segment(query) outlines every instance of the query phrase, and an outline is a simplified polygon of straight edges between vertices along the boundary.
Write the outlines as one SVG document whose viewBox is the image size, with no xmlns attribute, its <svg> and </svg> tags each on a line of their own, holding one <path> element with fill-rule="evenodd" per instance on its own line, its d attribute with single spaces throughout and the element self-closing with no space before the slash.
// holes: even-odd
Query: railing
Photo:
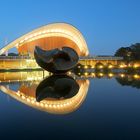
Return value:
<svg viewBox="0 0 140 140">
<path fill-rule="evenodd" d="M 86 57 L 80 57 L 80 60 L 123 60 L 123 57 L 109 56 L 90 56 Z"/>
<path fill-rule="evenodd" d="M 85 57 L 80 57 L 80 60 L 123 60 L 123 57 L 107 56 L 89 56 Z M 0 60 L 9 59 L 34 59 L 32 57 L 28 56 L 0 56 Z"/>
<path fill-rule="evenodd" d="M 1 60 L 6 59 L 33 59 L 29 56 L 0 56 L 0 58 Z"/>
</svg>

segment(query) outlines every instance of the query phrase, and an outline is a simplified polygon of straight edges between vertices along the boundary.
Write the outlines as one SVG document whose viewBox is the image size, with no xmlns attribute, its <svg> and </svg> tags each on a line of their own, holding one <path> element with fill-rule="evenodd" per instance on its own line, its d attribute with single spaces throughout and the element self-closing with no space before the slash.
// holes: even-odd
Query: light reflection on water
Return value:
<svg viewBox="0 0 140 140">
<path fill-rule="evenodd" d="M 113 72 L 106 73 L 100 72 L 87 72 L 80 75 L 70 74 L 68 75 L 73 78 L 79 86 L 79 91 L 75 95 L 70 98 L 46 98 L 37 103 L 36 98 L 36 89 L 41 82 L 45 79 L 51 76 L 49 73 L 45 73 L 41 71 L 33 71 L 35 72 L 3 73 L 0 74 L 1 82 L 0 88 L 1 90 L 1 109 L 0 116 L 1 125 L 0 129 L 5 135 L 7 130 L 14 133 L 15 130 L 20 134 L 22 134 L 22 131 L 16 129 L 21 128 L 26 132 L 28 136 L 44 136 L 47 134 L 49 138 L 60 136 L 60 138 L 66 138 L 70 131 L 71 133 L 71 138 L 86 138 L 86 136 L 90 136 L 91 138 L 100 139 L 104 138 L 113 139 L 115 136 L 115 139 L 123 138 L 126 139 L 136 139 L 139 137 L 140 125 L 139 116 L 140 118 L 140 93 L 139 89 L 140 85 L 140 75 L 137 73 L 127 73 L 121 72 L 117 73 Z M 56 136 L 53 136 L 53 129 L 58 129 L 55 132 Z M 15 129 L 10 126 L 15 124 Z M 60 115 L 53 115 L 55 114 L 62 114 Z"/>
<path fill-rule="evenodd" d="M 0 89 L 3 93 L 7 94 L 17 100 L 27 105 L 37 109 L 55 114 L 64 114 L 72 112 L 79 108 L 86 96 L 90 83 L 90 79 L 97 79 L 104 78 L 109 79 L 114 78 L 120 85 L 125 86 L 129 86 L 134 87 L 139 89 L 140 87 L 140 75 L 138 74 L 122 73 L 118 72 L 118 73 L 109 72 L 105 73 L 98 71 L 100 72 L 93 72 L 91 73 L 85 72 L 79 76 L 73 73 L 70 73 L 68 77 L 68 75 L 53 75 L 50 73 L 42 71 L 33 71 L 31 72 L 11 72 L 1 73 L 1 82 Z M 16 86 L 16 90 L 12 88 Z M 80 86 L 76 88 L 75 86 Z"/>
<path fill-rule="evenodd" d="M 27 105 L 43 111 L 50 112 L 56 114 L 62 114 L 69 113 L 77 109 L 81 105 L 85 98 L 88 90 L 89 84 L 89 80 L 74 80 L 72 77 L 64 75 L 57 75 L 55 76 L 50 76 L 43 80 L 44 81 L 39 80 L 35 80 L 34 77 L 30 78 L 28 77 L 27 81 L 22 82 L 16 91 L 9 88 L 10 84 L 10 82 L 7 83 L 7 85 L 1 85 L 0 87 L 1 91 L 2 91 L 15 99 Z M 73 87 L 77 84 L 78 85 L 78 89 L 75 91 L 73 91 L 77 88 Z M 38 97 L 41 98 L 41 101 L 37 101 Z M 37 89 L 39 89 L 39 90 L 36 93 Z M 15 78 L 14 81 L 15 82 L 16 82 Z M 40 86 L 41 89 L 40 90 L 39 87 Z M 32 81 L 29 80 L 32 79 Z M 9 85 L 8 87 L 6 86 Z M 64 94 L 64 98 L 63 96 Z M 58 95 L 58 99 L 57 97 Z M 62 99 L 61 97 L 62 95 Z"/>
</svg>

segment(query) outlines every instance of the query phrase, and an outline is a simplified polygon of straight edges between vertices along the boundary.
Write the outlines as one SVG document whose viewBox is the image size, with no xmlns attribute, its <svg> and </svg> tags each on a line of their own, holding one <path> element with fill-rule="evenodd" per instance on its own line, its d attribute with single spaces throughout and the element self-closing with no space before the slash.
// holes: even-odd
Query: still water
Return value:
<svg viewBox="0 0 140 140">
<path fill-rule="evenodd" d="M 140 140 L 140 75 L 136 74 L 115 73 L 92 73 L 89 75 L 88 73 L 78 76 L 74 74 L 70 74 L 69 76 L 51 76 L 41 71 L 37 72 L 24 72 L 0 73 L 1 82 L 0 87 L 0 139 L 53 139 L 101 139 L 124 140 L 122 139 L 131 140 Z"/>
</svg>

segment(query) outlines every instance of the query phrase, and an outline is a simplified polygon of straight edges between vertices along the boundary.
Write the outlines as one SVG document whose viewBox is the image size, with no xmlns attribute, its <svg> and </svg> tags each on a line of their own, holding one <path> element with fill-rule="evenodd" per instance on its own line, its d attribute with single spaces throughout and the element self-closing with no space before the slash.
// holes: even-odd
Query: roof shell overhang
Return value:
<svg viewBox="0 0 140 140">
<path fill-rule="evenodd" d="M 28 42 L 30 42 L 34 40 L 46 37 L 57 36 L 61 37 L 65 37 L 71 40 L 76 43 L 80 51 L 80 56 L 87 56 L 89 53 L 87 45 L 85 40 L 83 36 L 78 29 L 77 29 L 73 26 L 69 24 L 65 23 L 52 23 L 54 24 L 49 24 L 45 26 L 43 26 L 32 31 L 20 37 L 14 41 L 5 46 L 0 50 L 0 54 L 2 54 L 9 50 L 10 49 L 16 47 L 18 50 L 18 47 L 23 45 L 24 44 Z"/>
<path fill-rule="evenodd" d="M 31 97 L 26 95 L 23 93 L 19 91 L 15 91 L 6 87 L 6 86 L 1 85 L 0 88 L 0 90 L 17 100 L 27 105 L 40 110 L 43 111 L 48 112 L 54 114 L 65 114 L 70 113 L 78 109 L 81 105 L 85 99 L 87 94 L 90 82 L 89 80 L 77 80 L 78 85 L 79 83 L 80 88 L 77 94 L 73 97 L 68 99 L 56 100 L 44 100 L 40 102 L 37 102 L 35 97 Z"/>
</svg>

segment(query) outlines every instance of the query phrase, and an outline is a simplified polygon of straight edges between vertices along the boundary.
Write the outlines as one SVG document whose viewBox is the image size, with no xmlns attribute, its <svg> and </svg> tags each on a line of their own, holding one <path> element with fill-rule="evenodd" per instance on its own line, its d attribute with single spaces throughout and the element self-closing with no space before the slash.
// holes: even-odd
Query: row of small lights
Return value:
<svg viewBox="0 0 140 140">
<path fill-rule="evenodd" d="M 83 74 L 79 73 L 77 74 L 82 76 L 82 77 L 86 76 L 90 77 L 94 77 L 95 79 L 96 75 L 97 74 L 93 73 L 90 73 L 86 72 Z M 6 81 L 0 81 L 0 83 L 5 82 L 10 82 L 8 83 L 13 82 L 22 82 L 26 80 L 8 80 Z M 32 81 L 35 80 L 33 81 L 42 80 L 42 77 L 38 78 L 27 78 L 26 81 Z M 135 74 L 132 76 L 136 79 L 140 79 L 140 75 L 136 74 Z M 109 73 L 107 74 L 109 77 L 113 77 L 115 75 L 113 73 Z M 121 77 L 123 78 L 127 75 L 123 73 L 118 75 Z M 98 73 L 97 75 L 103 77 L 104 75 L 104 73 Z M 68 75 L 71 75 L 73 73 L 69 72 Z"/>
<path fill-rule="evenodd" d="M 23 92 L 22 94 L 19 90 L 17 93 L 16 91 L 16 95 L 20 97 L 24 100 L 26 100 L 26 101 L 31 103 L 32 104 L 37 105 L 35 106 L 45 107 L 49 108 L 47 107 L 53 108 L 51 107 L 55 108 L 59 108 L 59 109 L 63 107 L 66 107 L 70 105 L 75 101 L 77 102 L 77 99 L 80 98 L 78 97 L 82 95 L 78 94 L 77 95 L 77 96 L 73 98 L 74 99 L 66 103 L 62 104 L 48 104 L 47 101 L 45 101 L 37 102 L 35 98 L 31 97 L 26 97 L 28 96 L 23 95 Z M 80 90 L 79 91 L 80 93 Z"/>
<path fill-rule="evenodd" d="M 16 95 L 22 98 L 22 99 L 27 101 L 28 102 L 37 106 L 44 107 L 48 107 L 53 108 L 51 107 L 55 108 L 59 107 L 57 108 L 62 107 L 72 104 L 71 103 L 73 102 L 71 101 L 70 101 L 62 105 L 63 104 L 58 105 L 60 104 L 48 104 L 46 100 L 46 102 L 41 101 L 43 102 L 37 102 L 35 98 L 31 97 L 28 97 L 22 94 L 19 93 L 21 92 L 17 92 Z"/>
<path fill-rule="evenodd" d="M 6 79 L 3 81 L 0 80 L 0 84 L 2 82 L 10 82 L 8 83 L 12 82 L 16 82 L 27 81 L 38 81 L 39 79 L 39 81 L 43 79 L 42 76 L 38 77 L 38 76 L 34 77 L 27 77 L 26 79 L 22 79 L 18 80 L 20 79 L 16 80 L 6 80 Z"/>
<path fill-rule="evenodd" d="M 78 38 L 75 36 L 75 38 L 72 36 L 74 36 L 71 32 L 59 29 L 52 29 L 50 30 L 46 30 L 42 31 L 32 34 L 27 37 L 26 37 L 14 46 L 17 47 L 21 44 L 28 40 L 31 41 L 36 40 L 34 39 L 38 39 L 34 37 L 36 37 L 40 38 L 41 37 L 37 37 L 44 34 L 44 38 L 46 34 L 47 35 L 49 33 L 62 33 L 69 36 L 74 39 L 74 41 L 78 43 L 79 44 L 81 44 Z"/>
<path fill-rule="evenodd" d="M 94 66 L 84 65 L 83 68 L 86 69 L 91 68 L 91 69 L 96 67 Z M 113 65 L 109 65 L 108 68 L 110 69 L 114 67 Z M 100 65 L 99 67 L 100 69 L 104 68 L 104 66 Z M 81 68 L 80 64 L 78 67 L 79 68 Z"/>
<path fill-rule="evenodd" d="M 90 69 L 97 67 L 95 66 L 88 65 L 80 66 L 79 64 L 78 68 L 82 68 L 87 69 L 92 68 Z M 120 65 L 117 67 L 122 68 L 126 68 L 131 66 L 124 65 Z M 130 67 L 136 68 L 140 67 L 140 65 L 136 64 L 135 64 L 132 66 Z M 101 65 L 98 66 L 99 69 L 102 69 L 106 66 Z M 111 69 L 115 67 L 116 66 L 110 65 L 109 64 L 108 68 Z"/>
<path fill-rule="evenodd" d="M 104 73 L 96 73 L 98 74 L 94 73 L 90 73 L 87 72 L 83 73 L 84 74 L 82 75 L 82 73 L 79 73 L 77 74 L 83 76 L 87 76 L 92 77 L 90 76 L 95 77 L 96 77 L 96 75 L 103 77 L 104 75 Z M 136 74 L 135 74 L 132 76 L 136 79 L 140 79 L 140 75 Z M 107 75 L 110 77 L 112 77 L 116 74 L 112 73 L 109 73 Z M 127 75 L 123 73 L 118 75 L 120 76 L 121 77 L 123 78 Z"/>
</svg>

